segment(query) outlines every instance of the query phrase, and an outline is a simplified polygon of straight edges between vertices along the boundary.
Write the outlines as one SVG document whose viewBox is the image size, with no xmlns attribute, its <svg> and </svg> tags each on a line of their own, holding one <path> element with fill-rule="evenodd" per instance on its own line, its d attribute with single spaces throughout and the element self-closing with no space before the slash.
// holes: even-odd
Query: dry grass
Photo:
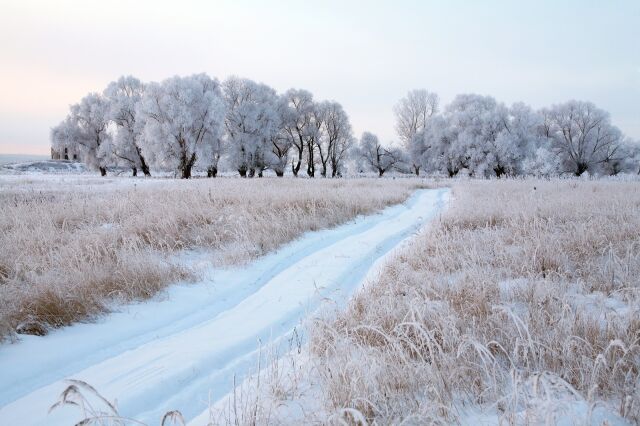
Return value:
<svg viewBox="0 0 640 426">
<path fill-rule="evenodd" d="M 312 326 L 310 348 L 319 379 L 324 408 L 329 413 L 343 413 L 348 423 L 358 423 L 356 414 L 375 424 L 399 424 L 454 423 L 463 421 L 468 407 L 481 407 L 508 424 L 554 423 L 568 405 L 580 402 L 589 407 L 587 417 L 599 404 L 608 403 L 621 417 L 640 423 L 640 187 L 637 182 L 526 180 L 522 181 L 460 182 L 454 188 L 454 201 L 443 218 L 388 264 L 382 275 L 354 298 L 347 310 Z"/>
<path fill-rule="evenodd" d="M 0 182 L 0 338 L 10 336 L 15 330 L 35 334 L 45 333 L 47 329 L 86 319 L 107 310 L 111 300 L 125 301 L 148 298 L 168 284 L 189 277 L 191 272 L 171 261 L 171 254 L 184 249 L 203 248 L 212 250 L 217 264 L 238 264 L 275 249 L 306 232 L 334 226 L 347 221 L 360 214 L 367 214 L 405 200 L 415 187 L 423 184 L 414 180 L 367 180 L 222 179 L 193 181 L 77 178 L 48 178 L 3 176 Z"/>
</svg>

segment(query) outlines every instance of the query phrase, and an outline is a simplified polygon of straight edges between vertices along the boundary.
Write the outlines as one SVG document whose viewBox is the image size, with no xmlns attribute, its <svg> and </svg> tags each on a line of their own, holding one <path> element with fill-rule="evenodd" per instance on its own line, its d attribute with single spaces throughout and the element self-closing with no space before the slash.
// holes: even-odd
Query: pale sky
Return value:
<svg viewBox="0 0 640 426">
<path fill-rule="evenodd" d="M 280 92 L 292 87 L 308 89 L 317 98 L 339 101 L 349 113 L 356 136 L 367 130 L 375 133 L 384 141 L 396 140 L 392 107 L 409 89 L 422 88 L 437 92 L 445 104 L 459 93 L 488 94 L 508 104 L 521 100 L 536 108 L 571 99 L 589 100 L 611 113 L 613 123 L 628 135 L 640 140 L 640 0 L 556 1 L 301 1 L 148 1 L 0 0 L 0 153 L 48 154 L 49 150 L 49 129 L 64 118 L 69 106 L 91 91 L 102 91 L 108 82 L 128 73 L 146 81 L 203 72 L 221 79 L 233 74 L 269 84 Z"/>
</svg>

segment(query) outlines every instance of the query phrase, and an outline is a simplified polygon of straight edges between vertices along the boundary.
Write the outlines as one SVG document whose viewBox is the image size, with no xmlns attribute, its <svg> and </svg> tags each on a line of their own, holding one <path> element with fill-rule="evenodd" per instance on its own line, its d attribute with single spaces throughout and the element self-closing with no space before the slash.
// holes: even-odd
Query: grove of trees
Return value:
<svg viewBox="0 0 640 426">
<path fill-rule="evenodd" d="M 134 176 L 140 171 L 148 177 L 154 170 L 171 171 L 183 178 L 191 178 L 194 169 L 205 171 L 208 177 L 215 177 L 222 166 L 244 177 L 263 176 L 264 171 L 271 170 L 280 178 L 289 171 L 295 176 L 303 173 L 310 177 L 341 177 L 350 164 L 357 171 L 370 171 L 382 176 L 389 171 L 429 175 L 489 177 L 530 175 L 541 176 L 596 174 L 640 173 L 640 144 L 626 137 L 611 122 L 608 113 L 588 102 L 570 101 L 536 111 L 521 102 L 507 106 L 488 96 L 463 93 L 442 109 L 437 94 L 424 90 L 410 91 L 394 108 L 399 144 L 383 144 L 373 133 L 365 132 L 358 141 L 354 137 L 348 115 L 339 103 L 332 101 L 315 101 L 310 91 L 291 89 L 281 94 L 264 84 L 233 76 L 222 82 L 205 74 L 183 77 L 173 77 L 160 82 L 144 83 L 129 75 L 110 83 L 102 93 L 90 93 L 71 107 L 68 116 L 50 132 L 52 147 L 56 152 L 71 151 L 90 167 L 105 175 L 108 169 L 129 168 Z"/>
<path fill-rule="evenodd" d="M 108 168 L 129 168 L 134 176 L 140 171 L 149 176 L 152 170 L 172 171 L 183 178 L 191 178 L 194 167 L 206 171 L 208 177 L 216 177 L 221 160 L 243 177 L 261 176 L 267 168 L 282 177 L 289 166 L 296 177 L 304 164 L 308 177 L 315 177 L 317 167 L 320 176 L 341 177 L 355 141 L 348 116 L 340 104 L 333 101 L 315 101 L 309 91 L 293 89 L 279 95 L 272 87 L 250 80 L 233 76 L 221 82 L 204 74 L 183 77 L 173 77 L 160 82 L 144 83 L 129 75 L 110 83 L 102 93 L 90 93 L 77 104 L 71 106 L 68 116 L 50 132 L 52 148 L 59 153 L 68 150 L 77 154 L 82 162 L 106 175 Z"/>
<path fill-rule="evenodd" d="M 522 103 L 507 106 L 490 97 L 471 94 L 459 95 L 439 114 L 438 97 L 423 90 L 411 91 L 396 107 L 397 133 L 405 143 L 405 151 L 416 175 L 421 169 L 426 173 L 453 176 L 464 173 L 477 177 L 533 175 L 537 176 L 572 175 L 579 176 L 586 172 L 601 175 L 615 175 L 622 172 L 640 174 L 640 144 L 624 136 L 620 130 L 611 124 L 609 114 L 589 102 L 570 101 L 537 111 Z"/>
</svg>

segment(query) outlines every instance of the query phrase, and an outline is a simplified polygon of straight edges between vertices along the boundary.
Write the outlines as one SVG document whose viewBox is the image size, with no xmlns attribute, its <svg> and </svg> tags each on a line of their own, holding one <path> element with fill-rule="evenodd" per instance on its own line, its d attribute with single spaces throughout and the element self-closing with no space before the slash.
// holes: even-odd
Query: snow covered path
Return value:
<svg viewBox="0 0 640 426">
<path fill-rule="evenodd" d="M 108 400 L 117 400 L 120 414 L 156 425 L 164 412 L 179 409 L 188 420 L 201 413 L 207 406 L 209 399 L 216 400 L 230 391 L 234 374 L 241 377 L 253 364 L 259 344 L 273 341 L 286 335 L 325 298 L 345 302 L 373 264 L 442 209 L 448 196 L 448 190 L 419 190 L 404 204 L 388 208 L 379 214 L 359 218 L 338 228 L 311 233 L 242 269 L 211 270 L 200 284 L 172 286 L 163 299 L 132 305 L 93 324 L 78 324 L 55 332 L 45 337 L 26 336 L 20 344 L 0 346 L 0 424 L 44 425 L 71 424 L 80 419 L 79 410 L 68 408 L 59 409 L 47 415 L 48 409 L 66 386 L 65 378 L 80 379 L 92 385 Z"/>
</svg>

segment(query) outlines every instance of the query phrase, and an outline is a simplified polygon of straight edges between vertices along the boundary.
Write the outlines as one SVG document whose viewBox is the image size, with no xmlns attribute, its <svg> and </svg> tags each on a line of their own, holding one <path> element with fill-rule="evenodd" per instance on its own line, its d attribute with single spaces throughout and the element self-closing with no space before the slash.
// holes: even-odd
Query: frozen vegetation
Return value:
<svg viewBox="0 0 640 426">
<path fill-rule="evenodd" d="M 395 253 L 378 274 L 373 274 L 344 310 L 328 304 L 322 314 L 308 324 L 309 343 L 303 347 L 280 345 L 280 362 L 263 364 L 258 371 L 193 423 L 203 425 L 211 418 L 222 424 L 285 424 L 308 423 L 351 424 L 548 424 L 631 425 L 640 422 L 640 292 L 640 188 L 637 181 L 505 180 L 454 183 L 451 205 L 438 221 Z"/>
<path fill-rule="evenodd" d="M 24 424 L 64 424 L 84 418 L 96 423 L 142 421 L 150 426 L 163 417 L 195 425 L 220 424 L 589 424 L 630 425 L 640 421 L 640 361 L 638 279 L 640 275 L 640 195 L 637 179 L 527 179 L 418 181 L 413 179 L 280 180 L 276 178 L 196 180 L 104 178 L 86 176 L 4 175 L 1 180 L 4 236 L 2 309 L 6 335 L 22 340 L 0 346 L 0 366 L 7 367 L 0 391 L 0 418 Z M 377 215 L 363 217 L 334 229 L 317 231 L 403 201 Z M 414 189 L 452 185 L 450 206 L 442 211 L 449 190 Z M 91 317 L 94 321 L 52 330 Z M 50 333 L 45 337 L 13 334 L 17 331 L 32 334 Z M 145 303 L 126 303 L 160 294 Z M 58 400 L 60 404 L 50 415 L 45 411 Z"/>
<path fill-rule="evenodd" d="M 425 185 L 421 182 L 406 180 L 327 180 L 318 182 L 288 179 L 276 182 L 275 178 L 250 181 L 234 179 L 201 180 L 185 182 L 163 179 L 98 178 L 85 176 L 19 175 L 2 175 L 0 179 L 0 278 L 0 337 L 10 337 L 15 333 L 44 334 L 51 328 L 86 319 L 108 310 L 112 301 L 146 299 L 174 281 L 196 278 L 191 270 L 170 257 L 185 250 L 208 249 L 217 264 L 241 264 L 272 251 L 306 232 L 335 226 L 363 214 L 368 214 L 405 200 L 415 188 Z"/>
<path fill-rule="evenodd" d="M 346 301 L 373 263 L 433 216 L 445 205 L 447 189 L 419 190 L 404 204 L 384 209 L 381 214 L 362 217 L 337 228 L 311 233 L 269 255 L 242 267 L 219 269 L 205 251 L 180 253 L 180 263 L 199 269 L 201 277 L 196 284 L 171 287 L 163 298 L 140 304 L 128 305 L 94 324 L 79 324 L 56 331 L 43 338 L 30 336 L 19 344 L 0 347 L 0 365 L 14 367 L 4 373 L 0 390 L 0 418 L 12 424 L 72 424 L 85 416 L 92 417 L 94 422 L 107 421 L 100 416 L 127 416 L 153 424 L 163 416 L 167 406 L 179 407 L 182 416 L 189 420 L 207 408 L 207 398 L 216 399 L 233 390 L 234 377 L 242 377 L 261 353 L 261 344 L 299 338 L 299 322 L 322 301 L 331 298 Z M 89 403 L 79 410 L 64 403 L 48 415 L 48 408 L 59 398 L 64 402 Z M 110 401 L 118 400 L 117 410 L 105 403 L 84 383 L 89 383 Z M 77 380 L 61 395 L 70 383 L 64 378 Z"/>
<path fill-rule="evenodd" d="M 50 132 L 52 147 L 60 158 L 78 159 L 104 176 L 110 170 L 128 169 L 136 176 L 139 170 L 145 175 L 167 172 L 189 179 L 196 169 L 211 177 L 216 177 L 219 171 L 233 172 L 242 177 L 262 177 L 266 170 L 279 176 L 339 177 L 348 173 L 373 172 L 380 176 L 389 171 L 430 175 L 488 177 L 514 176 L 611 175 L 640 173 L 640 144 L 625 135 L 611 123 L 609 114 L 590 102 L 573 100 L 536 110 L 521 102 L 508 106 L 489 96 L 462 93 L 442 109 L 437 94 L 423 90 L 412 90 L 394 108 L 399 143 L 379 140 L 376 135 L 365 131 L 358 140 L 353 134 L 348 114 L 338 102 L 317 100 L 307 90 L 291 89 L 279 94 L 268 85 L 233 76 L 221 82 L 205 74 L 169 78 L 161 82 L 144 83 L 129 75 L 109 84 L 102 93 L 90 93 L 71 107 L 68 116 Z"/>
</svg>

